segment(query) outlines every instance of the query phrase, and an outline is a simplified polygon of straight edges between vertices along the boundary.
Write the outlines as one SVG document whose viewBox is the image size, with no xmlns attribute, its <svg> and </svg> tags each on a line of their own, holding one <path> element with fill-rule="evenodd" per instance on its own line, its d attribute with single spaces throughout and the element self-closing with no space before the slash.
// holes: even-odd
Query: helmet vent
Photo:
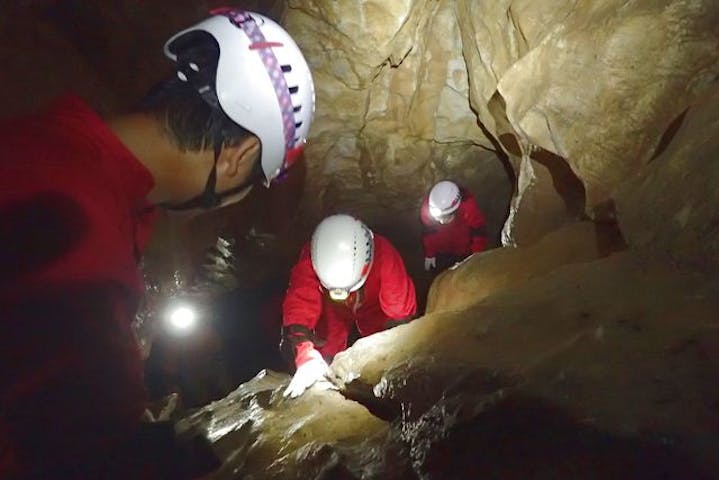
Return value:
<svg viewBox="0 0 719 480">
<path fill-rule="evenodd" d="M 267 185 L 289 165 L 288 156 L 292 150 L 304 143 L 306 132 L 312 121 L 315 99 L 311 73 L 303 55 L 289 34 L 279 25 L 260 14 L 233 8 L 214 9 L 212 14 L 227 18 L 210 18 L 178 34 L 165 46 L 166 54 L 178 63 L 178 77 L 191 83 L 197 89 L 206 85 L 222 90 L 223 101 L 230 117 L 257 135 L 265 143 L 272 143 L 272 147 L 263 149 L 260 164 L 265 175 Z M 224 56 L 223 61 L 209 62 L 208 74 L 214 82 L 207 82 L 195 85 L 192 75 L 203 74 L 207 66 L 193 58 L 178 58 L 176 43 L 196 30 L 206 33 L 218 42 L 229 43 L 241 40 L 243 52 L 236 54 L 246 56 L 256 65 L 258 59 L 266 72 L 259 68 L 250 76 L 239 81 L 232 78 L 231 72 L 239 67 L 234 56 Z M 262 95 L 252 95 L 245 105 L 230 101 L 235 97 L 224 93 L 236 90 L 259 91 Z M 253 111 L 263 110 L 264 102 L 271 101 L 273 92 L 278 104 L 261 116 L 252 115 Z M 196 64 L 179 65 L 182 59 Z M 303 131 L 301 135 L 296 130 L 301 123 Z"/>
</svg>

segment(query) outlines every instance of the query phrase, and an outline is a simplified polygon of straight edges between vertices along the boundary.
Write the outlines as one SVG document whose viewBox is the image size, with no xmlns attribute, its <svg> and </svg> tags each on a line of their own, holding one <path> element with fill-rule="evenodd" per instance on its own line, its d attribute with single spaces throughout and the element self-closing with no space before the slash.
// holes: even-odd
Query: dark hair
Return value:
<svg viewBox="0 0 719 480">
<path fill-rule="evenodd" d="M 219 106 L 214 92 L 216 69 L 220 51 L 217 42 L 212 35 L 203 31 L 195 31 L 184 35 L 171 43 L 170 48 L 178 57 L 178 70 L 186 72 L 193 77 L 185 81 L 175 76 L 163 81 L 150 90 L 140 105 L 141 110 L 151 114 L 163 125 L 168 136 L 175 145 L 182 150 L 198 151 L 224 145 L 236 145 L 252 133 L 233 121 Z M 199 87 L 208 84 L 214 101 L 210 102 L 198 92 Z M 198 67 L 198 72 L 185 67 L 191 62 Z"/>
</svg>

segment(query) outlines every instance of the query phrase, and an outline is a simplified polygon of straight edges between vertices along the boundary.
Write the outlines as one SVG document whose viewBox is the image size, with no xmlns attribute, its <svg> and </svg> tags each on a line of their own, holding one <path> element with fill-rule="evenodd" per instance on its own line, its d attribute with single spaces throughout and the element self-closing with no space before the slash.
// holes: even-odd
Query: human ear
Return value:
<svg viewBox="0 0 719 480">
<path fill-rule="evenodd" d="M 224 146 L 218 158 L 217 165 L 217 171 L 218 175 L 230 178 L 240 175 L 249 175 L 259 154 L 260 148 L 260 143 L 256 136 L 248 136 L 236 145 L 228 146 Z"/>
</svg>

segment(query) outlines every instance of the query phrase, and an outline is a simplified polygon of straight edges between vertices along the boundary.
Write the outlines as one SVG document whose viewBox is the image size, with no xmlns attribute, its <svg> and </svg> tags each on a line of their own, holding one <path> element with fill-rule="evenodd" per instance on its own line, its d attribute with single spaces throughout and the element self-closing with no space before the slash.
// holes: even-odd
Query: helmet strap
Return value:
<svg viewBox="0 0 719 480">
<path fill-rule="evenodd" d="M 199 208 L 202 209 L 209 209 L 215 207 L 221 203 L 221 196 L 216 193 L 217 173 L 217 163 L 222 147 L 222 141 L 220 140 L 214 144 L 214 158 L 213 165 L 208 176 L 203 192 L 187 201 L 177 205 L 165 204 L 162 206 L 170 210 L 175 210 L 179 211 Z"/>
<path fill-rule="evenodd" d="M 163 207 L 169 210 L 173 210 L 180 211 L 194 209 L 210 209 L 216 207 L 221 203 L 223 199 L 241 192 L 249 187 L 264 181 L 264 176 L 259 157 L 256 161 L 252 171 L 245 181 L 238 185 L 232 188 L 219 193 L 216 191 L 217 175 L 216 169 L 217 165 L 217 161 L 222 148 L 221 140 L 214 148 L 214 159 L 213 166 L 208 176 L 204 191 L 199 195 L 187 201 L 177 205 L 164 204 Z"/>
<path fill-rule="evenodd" d="M 200 195 L 201 207 L 204 208 L 212 208 L 220 204 L 221 198 L 216 192 L 217 182 L 217 162 L 222 149 L 223 140 L 217 140 L 213 148 L 214 152 L 214 159 L 212 168 L 208 176 L 203 193 Z"/>
</svg>

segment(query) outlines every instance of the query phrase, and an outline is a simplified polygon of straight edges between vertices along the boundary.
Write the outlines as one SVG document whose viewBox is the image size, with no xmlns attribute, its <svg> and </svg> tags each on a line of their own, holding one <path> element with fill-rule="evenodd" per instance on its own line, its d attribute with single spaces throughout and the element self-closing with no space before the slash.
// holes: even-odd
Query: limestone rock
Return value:
<svg viewBox="0 0 719 480">
<path fill-rule="evenodd" d="M 480 301 L 486 297 L 507 288 L 512 288 L 534 277 L 544 275 L 565 265 L 595 260 L 623 248 L 623 244 L 616 230 L 609 226 L 598 225 L 590 222 L 581 222 L 556 231 L 544 237 L 536 244 L 529 247 L 514 249 L 506 248 L 471 256 L 458 267 L 439 276 L 435 281 L 430 291 L 427 306 L 427 313 L 456 310 L 461 310 Z"/>
<path fill-rule="evenodd" d="M 360 478 L 362 471 L 384 455 L 379 447 L 386 444 L 387 423 L 373 416 L 361 405 L 345 399 L 337 392 L 311 389 L 298 399 L 284 399 L 281 394 L 288 383 L 288 376 L 269 372 L 261 372 L 256 378 L 244 384 L 225 398 L 209 405 L 182 421 L 177 427 L 180 432 L 193 428 L 203 431 L 214 444 L 215 451 L 223 460 L 223 466 L 211 477 L 216 479 L 251 478 L 303 479 L 312 478 Z M 380 472 L 375 472 L 376 478 L 380 478 Z"/>
<path fill-rule="evenodd" d="M 213 478 L 462 478 L 489 475 L 506 478 L 532 471 L 541 476 L 575 476 L 585 478 L 605 478 L 627 474 L 636 478 L 713 478 L 719 471 L 714 452 L 719 448 L 716 371 L 719 367 L 716 278 L 657 262 L 628 251 L 592 261 L 593 249 L 579 245 L 572 263 L 539 262 L 527 268 L 533 274 L 478 297 L 472 295 L 471 282 L 485 274 L 486 262 L 466 262 L 448 274 L 456 287 L 468 282 L 451 301 L 459 307 L 438 309 L 411 323 L 362 339 L 337 357 L 330 367 L 345 384 L 343 393 L 313 389 L 295 402 L 279 398 L 287 377 L 268 373 L 240 387 L 236 392 L 190 416 L 182 426 L 204 429 L 226 463 Z M 526 265 L 527 252 L 510 248 L 489 252 L 479 257 L 493 257 L 506 266 Z M 550 241 L 527 248 L 549 259 L 558 245 Z"/>
<path fill-rule="evenodd" d="M 624 461 L 641 479 L 662 473 L 673 477 L 684 469 L 719 473 L 712 451 L 719 447 L 719 438 L 712 433 L 719 420 L 714 403 L 719 392 L 713 379 L 719 360 L 715 352 L 717 343 L 715 280 L 693 272 L 640 259 L 631 251 L 600 260 L 566 265 L 543 275 L 539 265 L 536 278 L 509 284 L 488 295 L 475 297 L 468 287 L 454 297 L 459 309 L 437 310 L 405 326 L 362 339 L 335 359 L 332 368 L 349 382 L 358 383 L 404 413 L 393 427 L 405 432 L 416 471 L 428 473 L 436 460 L 445 473 L 472 467 L 479 475 L 494 471 L 508 476 L 535 467 L 542 469 L 582 468 L 580 458 L 590 458 L 595 471 L 575 475 L 601 478 L 617 470 Z M 482 278 L 484 262 L 466 262 L 448 275 Z M 439 451 L 471 441 L 488 459 L 457 450 L 443 457 Z M 576 450 L 553 442 L 554 435 L 582 438 Z M 519 249 L 505 255 L 504 262 L 523 262 Z M 517 428 L 528 441 L 524 442 L 504 432 Z M 594 445 L 626 445 L 616 449 L 590 447 Z M 543 464 L 538 458 L 545 454 L 552 459 Z M 657 454 L 664 456 L 661 465 L 654 463 Z M 479 257 L 499 256 L 498 250 Z"/>
<path fill-rule="evenodd" d="M 566 159 L 587 188 L 588 208 L 606 199 L 625 178 L 638 170 L 653 154 L 663 133 L 672 121 L 709 86 L 719 71 L 719 7 L 712 1 L 625 2 L 608 0 L 573 5 L 566 15 L 547 27 L 541 40 L 507 70 L 497 84 L 506 105 L 507 116 L 521 141 L 539 146 Z"/>
<path fill-rule="evenodd" d="M 316 82 L 317 110 L 307 157 L 310 178 L 301 209 L 307 218 L 302 228 L 307 232 L 324 215 L 337 211 L 347 211 L 359 215 L 372 226 L 394 225 L 386 234 L 396 243 L 411 245 L 418 241 L 418 207 L 422 197 L 434 182 L 450 177 L 465 183 L 475 194 L 490 220 L 493 238 L 498 238 L 499 226 L 504 221 L 510 189 L 505 169 L 494 155 L 483 153 L 479 148 L 494 148 L 479 126 L 469 103 L 469 79 L 461 49 L 461 39 L 453 2 L 309 2 L 291 1 L 286 26 L 294 34 L 312 66 Z"/>
<path fill-rule="evenodd" d="M 631 244 L 649 248 L 677 261 L 688 263 L 701 270 L 715 270 L 719 264 L 719 234 L 716 220 L 719 209 L 719 170 L 717 160 L 719 149 L 719 86 L 715 86 L 712 92 L 692 105 L 678 125 L 674 136 L 666 138 L 666 149 L 649 163 L 641 172 L 627 181 L 617 195 L 617 214 L 623 232 Z"/>
</svg>

